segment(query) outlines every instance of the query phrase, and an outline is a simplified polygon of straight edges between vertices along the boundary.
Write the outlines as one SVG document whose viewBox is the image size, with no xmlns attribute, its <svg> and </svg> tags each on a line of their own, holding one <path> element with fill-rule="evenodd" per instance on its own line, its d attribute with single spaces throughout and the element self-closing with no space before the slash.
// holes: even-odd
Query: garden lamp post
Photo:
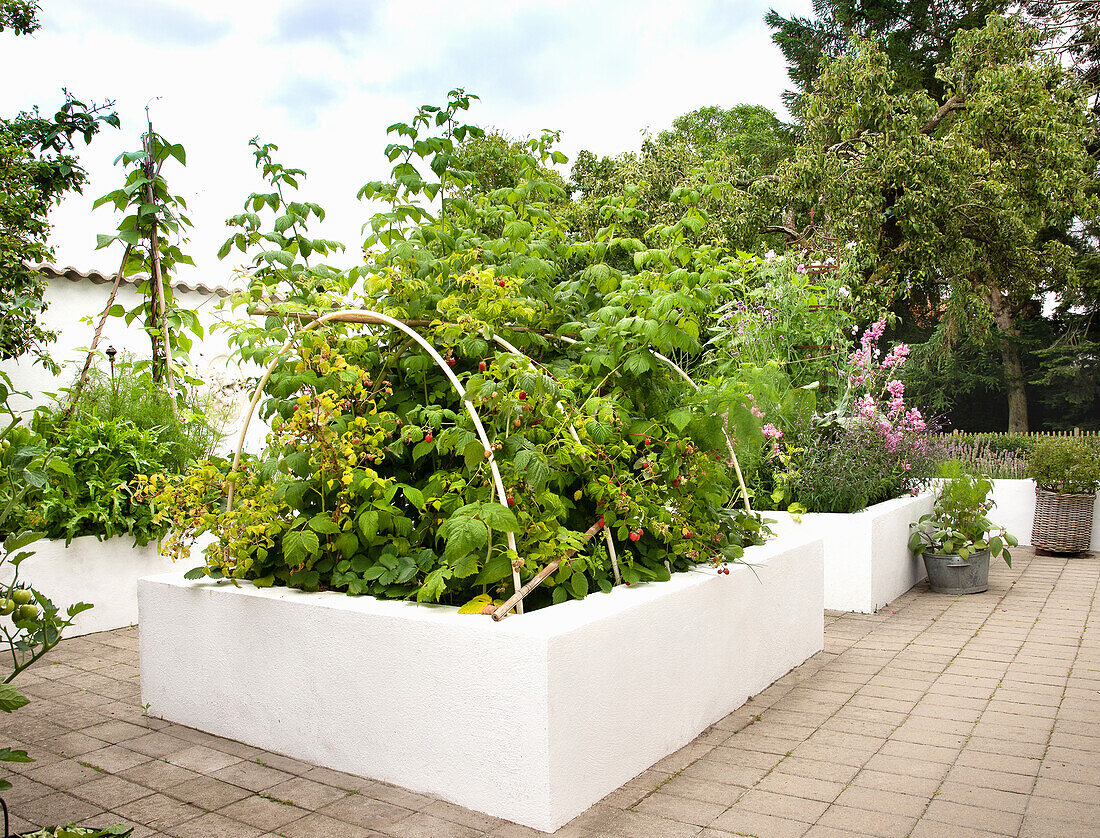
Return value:
<svg viewBox="0 0 1100 838">
<path fill-rule="evenodd" d="M 111 344 L 105 351 L 110 363 L 112 384 L 114 382 L 115 372 L 115 358 L 117 354 L 117 350 Z"/>
</svg>

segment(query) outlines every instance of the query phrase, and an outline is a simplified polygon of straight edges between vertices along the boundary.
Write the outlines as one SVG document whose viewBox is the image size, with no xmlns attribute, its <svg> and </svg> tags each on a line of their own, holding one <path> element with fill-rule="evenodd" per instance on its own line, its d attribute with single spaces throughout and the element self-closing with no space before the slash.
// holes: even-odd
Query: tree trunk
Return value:
<svg viewBox="0 0 1100 838">
<path fill-rule="evenodd" d="M 997 329 L 998 342 L 1004 367 L 1009 411 L 1008 420 L 1008 432 L 1013 433 L 1026 433 L 1029 429 L 1028 422 L 1027 397 L 1023 365 L 1016 339 L 1019 335 L 1010 305 L 997 288 L 990 288 L 989 298 Z"/>
</svg>

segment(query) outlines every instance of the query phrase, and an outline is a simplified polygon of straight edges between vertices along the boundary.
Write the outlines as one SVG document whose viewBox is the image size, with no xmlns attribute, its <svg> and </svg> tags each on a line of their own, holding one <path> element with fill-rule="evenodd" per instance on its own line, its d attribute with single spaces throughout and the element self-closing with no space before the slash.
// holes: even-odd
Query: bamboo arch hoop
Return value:
<svg viewBox="0 0 1100 838">
<path fill-rule="evenodd" d="M 508 506 L 507 496 L 489 439 L 474 406 L 465 396 L 465 389 L 447 363 L 426 338 L 401 321 L 378 312 L 360 309 L 330 312 L 320 316 L 291 334 L 267 367 L 255 390 L 240 430 L 232 464 L 234 472 L 238 468 L 249 424 L 263 393 L 263 389 L 271 375 L 298 338 L 307 332 L 331 321 L 357 323 L 368 325 L 385 325 L 399 330 L 418 343 L 439 366 L 459 395 L 473 421 L 491 470 L 494 486 L 502 505 Z M 518 570 L 513 565 L 512 572 L 514 590 L 519 591 L 522 587 Z M 506 533 L 508 547 L 513 553 L 517 552 L 514 533 Z M 227 511 L 233 507 L 233 486 L 230 482 L 227 493 Z M 517 613 L 522 613 L 522 601 L 517 606 Z"/>
<path fill-rule="evenodd" d="M 318 315 L 308 314 L 312 321 L 294 332 L 272 359 L 256 387 L 240 431 L 232 465 L 234 471 L 238 468 L 249 424 L 269 378 L 300 335 L 328 322 L 342 322 L 389 326 L 398 329 L 419 344 L 439 366 L 459 395 L 472 419 L 490 465 L 495 489 L 502 504 L 507 506 L 507 497 L 490 442 L 474 406 L 465 396 L 465 389 L 450 367 L 429 341 L 407 323 L 384 314 L 364 309 L 345 309 Z M 523 613 L 523 599 L 560 566 L 564 557 L 550 563 L 542 569 L 525 585 L 521 583 L 518 570 L 512 566 L 514 592 L 511 598 L 492 612 L 493 619 L 499 621 L 514 607 L 518 615 Z M 610 529 L 598 523 L 584 534 L 585 543 L 602 530 L 611 562 L 616 586 L 621 583 L 617 553 Z M 724 428 L 723 434 L 737 478 L 746 513 L 752 512 L 748 493 L 732 441 Z M 674 361 L 653 349 L 647 349 L 653 356 L 669 367 L 697 392 L 700 386 Z M 510 353 L 525 358 L 533 364 L 540 365 L 504 338 L 494 334 L 493 341 Z M 582 441 L 559 400 L 555 405 L 566 417 L 571 436 L 579 445 Z M 227 492 L 227 509 L 232 509 L 234 487 L 230 482 Z M 509 532 L 506 536 L 509 548 L 513 553 L 517 552 L 514 534 Z M 576 345 L 580 341 L 567 336 L 552 336 L 569 345 Z M 302 312 L 279 315 L 286 317 L 306 315 Z"/>
<path fill-rule="evenodd" d="M 747 489 L 732 442 L 727 432 L 723 428 L 723 434 L 738 481 L 741 490 L 745 511 L 750 514 L 752 513 Z M 700 388 L 682 368 L 669 358 L 652 349 L 647 350 L 656 358 L 666 364 L 694 389 L 698 392 Z M 558 336 L 558 339 L 570 345 L 580 343 L 576 339 L 564 336 Z"/>
</svg>

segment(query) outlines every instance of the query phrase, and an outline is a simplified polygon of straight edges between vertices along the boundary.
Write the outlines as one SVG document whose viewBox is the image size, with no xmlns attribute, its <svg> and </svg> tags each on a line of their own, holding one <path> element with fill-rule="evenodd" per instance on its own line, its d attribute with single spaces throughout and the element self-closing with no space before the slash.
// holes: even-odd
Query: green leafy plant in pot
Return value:
<svg viewBox="0 0 1100 838">
<path fill-rule="evenodd" d="M 1100 444 L 1077 437 L 1049 437 L 1039 440 L 1030 453 L 1028 475 L 1036 483 L 1036 507 L 1031 540 L 1035 547 L 1055 553 L 1081 553 L 1090 549 L 1096 491 L 1100 486 Z"/>
<path fill-rule="evenodd" d="M 987 478 L 968 473 L 960 462 L 954 461 L 945 464 L 941 469 L 942 482 L 936 490 L 933 512 L 912 523 L 909 544 L 910 551 L 922 555 L 933 592 L 954 594 L 980 593 L 988 589 L 989 560 L 991 555 L 1001 557 L 1011 567 L 1010 547 L 1018 544 L 1017 539 L 1002 528 L 992 523 L 986 516 L 995 503 L 989 496 L 993 483 Z"/>
</svg>

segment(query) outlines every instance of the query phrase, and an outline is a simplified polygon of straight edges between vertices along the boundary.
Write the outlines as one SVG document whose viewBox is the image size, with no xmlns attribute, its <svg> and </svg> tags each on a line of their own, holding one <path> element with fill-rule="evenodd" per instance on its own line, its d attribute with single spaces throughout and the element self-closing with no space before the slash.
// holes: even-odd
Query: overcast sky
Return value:
<svg viewBox="0 0 1100 838">
<path fill-rule="evenodd" d="M 548 128 L 563 130 L 562 150 L 571 158 L 583 147 L 605 155 L 638 148 L 643 130 L 660 131 L 678 115 L 704 105 L 762 104 L 784 114 L 779 95 L 788 84 L 783 59 L 761 18 L 770 5 L 786 14 L 810 14 L 810 0 L 603 0 L 524 2 L 517 0 L 221 0 L 42 0 L 42 30 L 29 37 L 0 36 L 0 114 L 8 116 L 37 104 L 52 114 L 65 87 L 83 100 L 113 98 L 122 121 L 122 131 L 106 128 L 80 156 L 92 176 L 83 196 L 68 199 L 53 215 L 57 262 L 83 269 L 116 270 L 121 251 L 94 251 L 96 232 L 111 232 L 118 221 L 107 207 L 91 212 L 93 198 L 121 184 L 121 170 L 110 165 L 119 152 L 137 148 L 148 102 L 156 131 L 187 148 L 188 168 L 165 168 L 173 190 L 187 199 L 195 227 L 190 248 L 203 282 L 224 283 L 233 266 L 214 256 L 226 233 L 224 219 L 239 210 L 247 193 L 262 189 L 247 143 L 253 135 L 281 146 L 276 159 L 309 172 L 301 196 L 322 204 L 330 215 L 320 234 L 348 243 L 351 265 L 361 244 L 360 227 L 370 211 L 354 199 L 361 183 L 387 177 L 385 126 L 409 119 L 419 104 L 444 102 L 447 90 L 459 86 L 482 97 L 471 109 L 470 121 L 520 138 Z"/>
</svg>

